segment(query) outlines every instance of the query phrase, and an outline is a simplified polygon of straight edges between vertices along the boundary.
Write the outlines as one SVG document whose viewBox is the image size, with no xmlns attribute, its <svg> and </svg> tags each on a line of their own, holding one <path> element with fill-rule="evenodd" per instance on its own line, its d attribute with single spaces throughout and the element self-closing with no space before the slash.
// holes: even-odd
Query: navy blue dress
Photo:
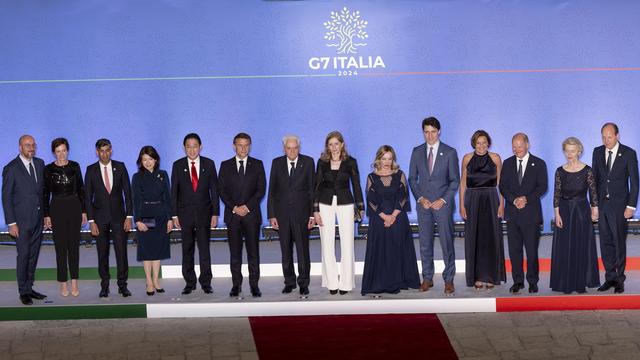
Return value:
<svg viewBox="0 0 640 360">
<path fill-rule="evenodd" d="M 396 293 L 407 288 L 419 288 L 420 282 L 415 249 L 407 213 L 410 209 L 410 204 L 408 198 L 408 190 L 406 177 L 401 170 L 396 173 L 388 176 L 380 176 L 374 173 L 369 174 L 367 180 L 367 214 L 369 218 L 369 224 L 361 294 Z M 396 208 L 401 211 L 392 227 L 386 228 L 379 213 L 392 214 Z"/>
<path fill-rule="evenodd" d="M 170 258 L 170 250 L 169 235 L 166 231 L 166 225 L 171 216 L 171 208 L 169 178 L 167 174 L 164 170 L 155 170 L 152 172 L 145 170 L 142 173 L 138 172 L 133 175 L 132 182 L 135 221 L 137 222 L 144 218 L 154 218 L 156 223 L 156 227 L 145 232 L 137 231 L 136 236 L 138 245 L 137 248 L 137 261 L 144 261 L 160 260 Z"/>
</svg>

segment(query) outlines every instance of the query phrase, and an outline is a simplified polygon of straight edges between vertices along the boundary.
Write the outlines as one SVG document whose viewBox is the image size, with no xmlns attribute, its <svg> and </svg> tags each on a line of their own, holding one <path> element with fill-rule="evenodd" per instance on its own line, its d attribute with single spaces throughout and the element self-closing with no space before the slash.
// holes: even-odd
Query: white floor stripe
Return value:
<svg viewBox="0 0 640 360">
<path fill-rule="evenodd" d="M 282 276 L 282 267 L 280 263 L 260 264 L 260 272 L 261 276 Z M 162 265 L 162 277 L 167 279 L 176 278 L 182 278 L 181 265 Z M 217 278 L 227 278 L 231 277 L 230 269 L 228 264 L 220 264 L 216 265 L 212 265 L 213 276 Z M 321 263 L 315 262 L 311 264 L 310 276 L 321 276 Z M 456 274 L 460 274 L 465 272 L 465 260 L 456 260 Z M 434 260 L 435 273 L 440 274 L 444 269 L 444 262 L 441 260 Z M 364 267 L 364 261 L 357 261 L 355 268 L 355 275 L 362 275 Z M 242 267 L 242 272 L 244 276 L 248 276 L 248 266 L 244 263 Z M 199 275 L 199 266 L 195 265 L 195 270 L 198 277 Z M 421 262 L 418 260 L 418 268 L 421 272 Z M 297 263 L 295 263 L 296 271 L 297 274 Z"/>
<path fill-rule="evenodd" d="M 449 299 L 409 299 L 387 300 L 319 301 L 271 302 L 255 302 L 219 303 L 159 304 L 147 304 L 147 318 L 207 317 L 277 316 L 314 315 L 376 314 L 395 313 L 399 314 L 412 313 L 456 313 L 479 312 L 496 312 L 496 302 L 494 298 L 488 298 L 458 299 L 453 298 Z"/>
</svg>

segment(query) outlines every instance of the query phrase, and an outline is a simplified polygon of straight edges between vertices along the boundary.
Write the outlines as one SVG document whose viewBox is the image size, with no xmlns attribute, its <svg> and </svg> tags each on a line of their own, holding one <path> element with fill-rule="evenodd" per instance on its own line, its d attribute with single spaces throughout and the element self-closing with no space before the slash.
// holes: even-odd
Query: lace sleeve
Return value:
<svg viewBox="0 0 640 360">
<path fill-rule="evenodd" d="M 554 190 L 554 196 L 553 198 L 554 208 L 559 207 L 559 205 L 561 194 L 561 183 L 560 172 L 560 168 L 558 168 L 555 173 Z"/>
<path fill-rule="evenodd" d="M 590 203 L 591 207 L 597 207 L 598 205 L 598 195 L 596 185 L 595 177 L 593 172 L 592 169 L 588 169 L 587 172 L 587 183 L 589 190 Z"/>
<path fill-rule="evenodd" d="M 366 192 L 367 196 L 368 214 L 370 217 L 374 214 L 378 214 L 378 195 L 375 189 L 373 182 L 372 174 L 367 175 Z"/>
</svg>

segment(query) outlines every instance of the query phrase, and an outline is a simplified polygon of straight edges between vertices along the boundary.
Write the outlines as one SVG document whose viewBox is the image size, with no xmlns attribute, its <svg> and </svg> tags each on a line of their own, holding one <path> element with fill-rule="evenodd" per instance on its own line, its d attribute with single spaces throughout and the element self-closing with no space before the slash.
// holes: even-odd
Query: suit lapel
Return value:
<svg viewBox="0 0 640 360">
<path fill-rule="evenodd" d="M 619 169 L 620 164 L 622 161 L 623 156 L 624 152 L 622 144 L 619 144 L 618 151 L 616 155 L 615 154 L 616 159 L 614 160 L 613 161 L 612 167 L 610 173 L 610 174 L 614 172 L 618 167 Z M 606 164 L 605 167 L 606 169 Z"/>
</svg>

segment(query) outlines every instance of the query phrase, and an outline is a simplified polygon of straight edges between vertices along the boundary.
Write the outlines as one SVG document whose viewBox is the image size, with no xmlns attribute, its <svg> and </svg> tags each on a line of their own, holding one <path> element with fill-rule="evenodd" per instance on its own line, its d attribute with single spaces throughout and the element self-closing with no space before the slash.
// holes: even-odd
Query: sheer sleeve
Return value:
<svg viewBox="0 0 640 360">
<path fill-rule="evenodd" d="M 373 174 L 369 174 L 367 177 L 366 189 L 367 199 L 367 215 L 370 217 L 374 216 L 380 213 L 381 211 L 379 204 L 380 203 L 379 196 L 380 196 L 377 192 L 374 185 L 373 180 Z"/>
<path fill-rule="evenodd" d="M 597 207 L 598 205 L 598 195 L 596 185 L 595 177 L 593 172 L 591 168 L 590 167 L 587 171 L 587 186 L 588 184 L 590 203 L 591 207 Z"/>
<path fill-rule="evenodd" d="M 560 172 L 560 168 L 558 168 L 555 173 L 554 188 L 554 196 L 553 198 L 554 208 L 559 207 L 559 204 L 561 196 L 561 183 Z"/>
<path fill-rule="evenodd" d="M 410 203 L 408 200 L 408 187 L 407 180 L 405 174 L 401 171 L 399 171 L 400 183 L 398 187 L 396 209 L 406 212 L 411 212 L 411 207 Z"/>
</svg>

